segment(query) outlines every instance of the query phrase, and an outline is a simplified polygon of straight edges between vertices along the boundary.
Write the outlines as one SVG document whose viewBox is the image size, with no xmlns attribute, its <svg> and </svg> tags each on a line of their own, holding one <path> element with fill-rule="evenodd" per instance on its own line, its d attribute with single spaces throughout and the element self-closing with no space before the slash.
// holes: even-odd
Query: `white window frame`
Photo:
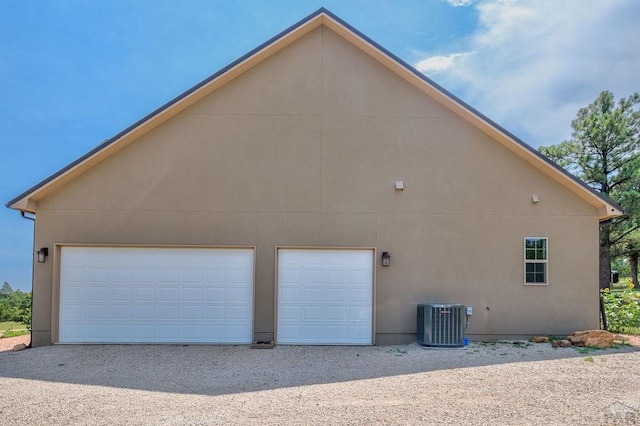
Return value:
<svg viewBox="0 0 640 426">
<path fill-rule="evenodd" d="M 523 242 L 523 254 L 524 262 L 523 275 L 524 285 L 543 286 L 548 285 L 549 281 L 549 266 L 548 268 L 549 252 L 548 237 L 533 237 L 524 237 Z M 527 259 L 527 240 L 544 240 L 545 259 Z M 544 264 L 544 282 L 527 282 L 527 264 Z"/>
</svg>

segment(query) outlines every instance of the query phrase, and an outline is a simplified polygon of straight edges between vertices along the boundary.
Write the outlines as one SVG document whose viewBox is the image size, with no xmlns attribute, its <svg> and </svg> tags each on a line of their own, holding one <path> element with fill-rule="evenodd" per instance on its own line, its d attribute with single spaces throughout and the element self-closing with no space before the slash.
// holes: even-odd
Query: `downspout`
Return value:
<svg viewBox="0 0 640 426">
<path fill-rule="evenodd" d="M 30 338 L 29 347 L 32 347 L 33 339 L 33 288 L 34 272 L 35 265 L 32 257 L 32 275 L 31 279 L 32 285 L 31 295 L 32 294 L 30 310 L 31 308 L 31 323 L 29 328 L 30 334 Z M 32 246 L 32 255 L 35 249 L 35 219 L 36 221 L 35 213 L 33 217 L 27 216 L 25 211 L 21 210 L 20 213 L 22 218 L 29 220 L 34 222 L 34 228 Z"/>
<path fill-rule="evenodd" d="M 21 215 L 22 218 L 36 222 L 35 221 L 35 216 L 33 217 L 26 216 L 25 211 L 20 211 Z"/>
</svg>

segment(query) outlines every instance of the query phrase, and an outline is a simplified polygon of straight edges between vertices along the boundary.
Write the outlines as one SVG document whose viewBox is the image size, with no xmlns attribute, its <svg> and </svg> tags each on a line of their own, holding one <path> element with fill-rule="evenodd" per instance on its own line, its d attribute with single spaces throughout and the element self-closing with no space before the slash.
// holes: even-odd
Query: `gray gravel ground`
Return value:
<svg viewBox="0 0 640 426">
<path fill-rule="evenodd" d="M 0 424 L 226 424 L 258 425 L 269 424 L 461 424 L 538 425 L 561 424 L 640 424 L 640 348 L 629 347 L 585 352 L 573 348 L 552 349 L 549 344 L 473 343 L 464 349 L 426 349 L 416 345 L 377 347 L 325 347 L 279 346 L 273 349 L 251 349 L 246 346 L 98 346 L 52 346 L 0 354 Z"/>
</svg>

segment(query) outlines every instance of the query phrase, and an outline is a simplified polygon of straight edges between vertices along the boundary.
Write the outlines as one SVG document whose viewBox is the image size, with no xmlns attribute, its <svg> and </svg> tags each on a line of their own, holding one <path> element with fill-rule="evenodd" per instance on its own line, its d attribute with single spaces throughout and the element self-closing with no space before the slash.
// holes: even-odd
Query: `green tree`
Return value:
<svg viewBox="0 0 640 426">
<path fill-rule="evenodd" d="M 1 289 L 0 290 L 0 296 L 9 296 L 13 291 L 13 290 L 9 283 L 5 281 Z"/>
<path fill-rule="evenodd" d="M 616 105 L 613 93 L 604 90 L 594 102 L 578 111 L 577 116 L 572 122 L 572 138 L 559 144 L 540 148 L 541 152 L 596 190 L 618 202 L 625 208 L 626 216 L 602 222 L 600 228 L 600 288 L 608 288 L 610 283 L 611 260 L 612 248 L 625 242 L 636 230 L 640 229 L 640 150 L 640 94 L 636 93 L 626 98 L 621 98 Z"/>
<path fill-rule="evenodd" d="M 5 282 L 0 290 L 0 322 L 7 321 L 14 321 L 23 323 L 30 327 L 31 321 L 31 311 L 32 299 L 31 292 L 26 293 L 19 290 L 13 290 L 9 283 Z"/>
</svg>

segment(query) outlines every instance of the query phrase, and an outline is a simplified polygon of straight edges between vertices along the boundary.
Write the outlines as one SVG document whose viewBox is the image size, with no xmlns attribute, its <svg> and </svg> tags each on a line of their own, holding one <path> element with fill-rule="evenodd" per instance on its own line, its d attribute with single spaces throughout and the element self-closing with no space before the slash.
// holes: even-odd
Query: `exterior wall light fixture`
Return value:
<svg viewBox="0 0 640 426">
<path fill-rule="evenodd" d="M 389 267 L 390 265 L 390 256 L 389 252 L 383 252 L 382 255 L 381 260 L 383 268 L 384 267 Z"/>
<path fill-rule="evenodd" d="M 37 262 L 40 263 L 44 263 L 46 260 L 47 255 L 48 257 L 48 249 L 47 247 L 43 247 L 38 251 L 36 252 L 37 256 Z"/>
</svg>

